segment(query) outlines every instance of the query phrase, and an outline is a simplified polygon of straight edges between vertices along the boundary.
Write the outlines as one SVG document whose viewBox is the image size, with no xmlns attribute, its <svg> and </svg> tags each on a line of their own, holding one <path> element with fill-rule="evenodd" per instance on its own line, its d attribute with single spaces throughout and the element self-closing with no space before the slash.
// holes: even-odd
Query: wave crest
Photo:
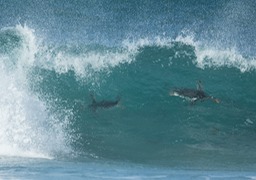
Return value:
<svg viewBox="0 0 256 180">
<path fill-rule="evenodd" d="M 30 87 L 32 83 L 30 81 L 30 70 L 35 64 L 36 57 L 38 52 L 37 40 L 33 29 L 26 26 L 18 25 L 15 27 L 11 27 L 0 29 L 0 78 L 1 86 L 0 93 L 1 97 L 0 104 L 0 111 L 1 116 L 0 121 L 1 125 L 0 130 L 0 155 L 9 156 L 47 157 L 54 157 L 60 153 L 67 153 L 71 150 L 69 146 L 70 137 L 68 130 L 69 122 L 67 119 L 70 117 L 62 112 L 54 113 L 49 110 L 49 106 L 51 106 L 48 102 L 42 101 L 42 98 L 32 91 Z M 62 113 L 62 117 L 58 113 Z"/>
</svg>

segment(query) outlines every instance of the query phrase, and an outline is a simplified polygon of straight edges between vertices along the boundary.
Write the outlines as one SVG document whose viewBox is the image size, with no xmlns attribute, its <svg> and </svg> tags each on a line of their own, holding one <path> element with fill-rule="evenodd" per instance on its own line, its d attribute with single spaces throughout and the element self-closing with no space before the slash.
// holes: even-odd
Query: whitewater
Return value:
<svg viewBox="0 0 256 180">
<path fill-rule="evenodd" d="M 256 65 L 254 21 L 255 13 L 253 1 L 238 1 L 177 2 L 167 1 L 137 2 L 123 1 L 125 2 L 103 1 L 96 2 L 70 1 L 20 2 L 14 1 L 2 2 L 0 20 L 0 125 L 0 179 L 219 179 L 256 179 L 255 171 L 256 101 L 255 97 L 256 87 Z M 202 81 L 204 92 L 221 100 L 218 104 L 208 100 L 193 104 L 178 97 L 169 96 L 170 92 L 176 88 L 196 89 L 197 80 Z M 116 107 L 89 109 L 93 97 L 97 102 L 121 100 Z"/>
</svg>

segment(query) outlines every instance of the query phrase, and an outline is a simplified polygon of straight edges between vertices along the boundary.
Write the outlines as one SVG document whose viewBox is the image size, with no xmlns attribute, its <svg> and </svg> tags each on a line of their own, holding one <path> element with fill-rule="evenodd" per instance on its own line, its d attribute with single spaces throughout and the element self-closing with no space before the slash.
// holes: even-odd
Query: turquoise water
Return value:
<svg viewBox="0 0 256 180">
<path fill-rule="evenodd" d="M 85 162 L 81 163 L 79 162 L 47 161 L 49 160 L 22 158 L 3 158 L 0 162 L 1 162 L 0 171 L 1 178 L 6 179 L 91 179 L 95 180 L 102 179 L 140 179 L 144 180 L 149 179 L 246 179 L 255 179 L 255 173 L 247 171 L 211 171 L 189 170 L 184 170 L 174 169 L 159 167 L 155 167 L 143 165 L 138 164 L 105 162 Z"/>
<path fill-rule="evenodd" d="M 193 1 L 189 2 L 173 1 L 150 2 L 112 1 L 85 2 L 78 1 L 47 1 L 41 2 L 17 1 L 1 2 L 0 29 L 0 80 L 1 84 L 0 117 L 0 174 L 1 178 L 28 179 L 64 178 L 89 179 L 166 179 L 175 178 L 218 179 L 254 179 L 256 166 L 255 159 L 256 88 L 255 33 L 255 1 Z M 218 104 L 208 100 L 193 104 L 178 97 L 169 96 L 169 92 L 175 88 L 195 88 L 198 80 L 202 81 L 205 92 L 220 100 Z M 92 102 L 91 94 L 98 101 L 114 101 L 120 97 L 119 105 L 109 108 L 99 108 L 94 111 L 88 107 Z"/>
</svg>

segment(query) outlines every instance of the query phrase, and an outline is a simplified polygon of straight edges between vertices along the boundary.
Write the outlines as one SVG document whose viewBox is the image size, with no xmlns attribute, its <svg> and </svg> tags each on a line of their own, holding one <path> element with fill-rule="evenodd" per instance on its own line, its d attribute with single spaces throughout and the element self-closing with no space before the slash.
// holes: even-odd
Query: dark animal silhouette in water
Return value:
<svg viewBox="0 0 256 180">
<path fill-rule="evenodd" d="M 92 101 L 93 102 L 89 105 L 87 106 L 90 108 L 95 111 L 99 108 L 110 108 L 116 106 L 117 106 L 120 101 L 121 98 L 120 97 L 116 97 L 118 98 L 114 101 L 108 100 L 102 100 L 97 102 L 94 97 L 95 96 L 91 95 Z"/>
<path fill-rule="evenodd" d="M 197 89 L 179 88 L 177 88 L 173 90 L 170 92 L 170 96 L 177 96 L 185 99 L 191 102 L 191 104 L 193 104 L 199 100 L 201 100 L 201 101 L 209 99 L 215 102 L 216 103 L 220 103 L 220 100 L 209 95 L 203 91 L 203 88 L 200 80 L 199 82 L 198 80 L 197 85 Z"/>
</svg>

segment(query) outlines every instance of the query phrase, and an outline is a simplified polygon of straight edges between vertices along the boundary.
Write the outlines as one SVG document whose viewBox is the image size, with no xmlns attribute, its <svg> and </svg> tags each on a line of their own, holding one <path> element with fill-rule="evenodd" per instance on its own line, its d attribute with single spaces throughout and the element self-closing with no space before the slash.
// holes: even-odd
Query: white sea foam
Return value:
<svg viewBox="0 0 256 180">
<path fill-rule="evenodd" d="M 125 63 L 129 64 L 135 60 L 137 55 L 141 52 L 140 50 L 147 46 L 154 46 L 166 48 L 173 48 L 176 42 L 179 42 L 194 48 L 194 52 L 195 58 L 192 62 L 199 68 L 208 68 L 231 67 L 237 68 L 242 72 L 250 71 L 256 69 L 256 57 L 245 57 L 240 54 L 239 51 L 232 47 L 228 49 L 221 49 L 217 47 L 206 44 L 199 40 L 195 40 L 194 35 L 188 32 L 183 32 L 175 38 L 163 37 L 159 36 L 151 38 L 125 39 L 119 47 L 112 48 L 106 47 L 100 47 L 92 48 L 84 46 L 85 47 L 77 47 L 70 45 L 66 47 L 62 48 L 56 46 L 51 48 L 47 45 L 38 47 L 40 50 L 35 63 L 39 66 L 44 68 L 53 70 L 58 73 L 66 73 L 71 70 L 74 71 L 77 76 L 82 77 L 90 77 L 95 76 L 95 72 L 100 72 L 104 71 L 111 72 L 111 69 Z M 189 57 L 192 54 L 186 54 L 185 49 L 183 54 Z M 175 57 L 179 56 L 181 52 L 176 52 Z"/>
<path fill-rule="evenodd" d="M 129 57 L 129 53 L 121 52 L 123 53 L 115 52 L 108 52 L 100 53 L 102 52 L 91 51 L 93 52 L 88 52 L 84 54 L 80 54 L 79 56 L 75 55 L 68 54 L 64 52 L 59 52 L 56 57 L 55 60 L 55 68 L 57 72 L 66 72 L 69 70 L 73 70 L 79 75 L 83 75 L 81 76 L 87 75 L 87 70 L 90 69 L 97 72 L 110 68 L 129 61 L 131 58 Z"/>
<path fill-rule="evenodd" d="M 10 33 L 15 33 L 15 36 L 21 40 L 20 44 L 10 52 L 0 55 L 0 80 L 1 84 L 0 95 L 1 96 L 0 103 L 0 155 L 5 156 L 16 156 L 42 158 L 52 158 L 56 152 L 65 152 L 69 151 L 67 136 L 65 129 L 68 122 L 58 119 L 56 115 L 52 114 L 48 111 L 48 105 L 40 100 L 29 88 L 29 81 L 27 77 L 30 68 L 34 67 L 35 56 L 38 50 L 34 33 L 34 31 L 26 26 L 17 25 L 16 27 L 2 29 L 0 32 L 4 36 L 4 32 L 11 29 Z M 6 61 L 9 61 L 15 60 L 11 67 Z M 13 40 L 6 37 L 9 42 Z"/>
<path fill-rule="evenodd" d="M 196 58 L 195 63 L 199 68 L 204 68 L 208 67 L 210 68 L 229 67 L 233 67 L 238 69 L 242 72 L 250 71 L 256 69 L 256 57 L 244 57 L 235 47 L 225 48 L 220 47 L 216 46 L 206 43 L 204 43 L 200 41 L 196 41 L 193 36 L 194 35 L 182 35 L 184 36 L 179 36 L 174 40 L 177 41 L 182 42 L 189 45 L 191 45 L 196 48 L 195 49 Z"/>
<path fill-rule="evenodd" d="M 256 69 L 256 56 L 250 56 L 246 57 L 242 55 L 235 47 L 224 48 L 215 46 L 208 43 L 197 40 L 195 40 L 194 35 L 189 32 L 182 32 L 180 35 L 173 39 L 164 37 L 147 38 L 143 38 L 135 40 L 128 39 L 123 42 L 123 46 L 129 50 L 129 52 L 133 52 L 134 54 L 138 53 L 138 50 L 146 46 L 155 46 L 168 48 L 172 48 L 175 42 L 180 42 L 187 45 L 194 47 L 195 51 L 196 58 L 194 63 L 197 67 L 202 69 L 206 68 L 233 67 L 238 69 L 242 72 L 252 71 Z"/>
</svg>

